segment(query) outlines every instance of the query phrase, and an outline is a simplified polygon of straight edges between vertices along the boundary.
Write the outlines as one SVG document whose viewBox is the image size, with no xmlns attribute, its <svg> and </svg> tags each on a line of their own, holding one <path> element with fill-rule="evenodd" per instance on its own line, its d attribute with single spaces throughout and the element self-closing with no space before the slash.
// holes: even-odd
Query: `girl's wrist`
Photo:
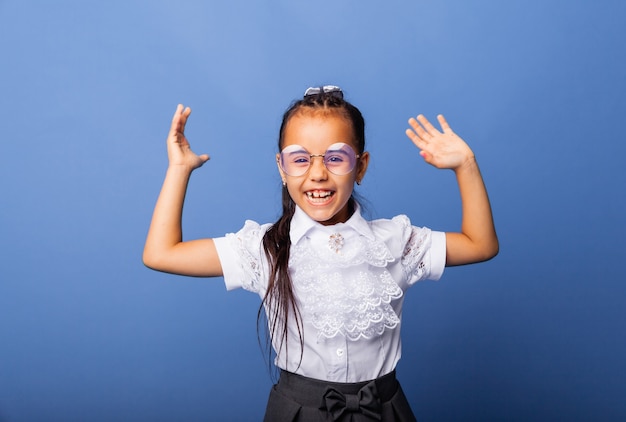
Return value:
<svg viewBox="0 0 626 422">
<path fill-rule="evenodd" d="M 474 155 L 475 154 L 469 154 L 463 161 L 460 165 L 453 169 L 456 172 L 473 171 L 478 168 L 477 160 L 476 159 Z"/>
<path fill-rule="evenodd" d="M 192 173 L 194 169 L 193 167 L 181 164 L 169 164 L 167 171 L 168 174 L 179 176 L 189 177 L 191 173 Z"/>
</svg>

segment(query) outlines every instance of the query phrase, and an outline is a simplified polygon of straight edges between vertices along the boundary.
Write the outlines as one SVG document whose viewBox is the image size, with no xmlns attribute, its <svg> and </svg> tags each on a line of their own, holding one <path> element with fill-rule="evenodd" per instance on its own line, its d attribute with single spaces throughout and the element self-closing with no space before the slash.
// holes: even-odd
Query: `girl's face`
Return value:
<svg viewBox="0 0 626 422">
<path fill-rule="evenodd" d="M 282 178 L 286 183 L 289 194 L 296 204 L 312 219 L 324 225 L 330 225 L 347 221 L 350 216 L 348 206 L 348 201 L 352 194 L 355 181 L 363 179 L 369 160 L 368 152 L 362 152 L 354 167 L 348 174 L 338 175 L 330 172 L 325 165 L 323 157 L 316 157 L 310 158 L 311 163 L 306 173 L 300 176 L 291 176 L 285 173 L 279 163 L 278 167 Z M 344 143 L 350 145 L 358 155 L 351 123 L 344 117 L 335 113 L 327 113 L 314 112 L 297 114 L 291 117 L 284 128 L 282 149 L 296 144 L 312 155 L 324 155 L 331 145 L 338 143 Z M 278 162 L 281 154 L 277 154 Z"/>
</svg>

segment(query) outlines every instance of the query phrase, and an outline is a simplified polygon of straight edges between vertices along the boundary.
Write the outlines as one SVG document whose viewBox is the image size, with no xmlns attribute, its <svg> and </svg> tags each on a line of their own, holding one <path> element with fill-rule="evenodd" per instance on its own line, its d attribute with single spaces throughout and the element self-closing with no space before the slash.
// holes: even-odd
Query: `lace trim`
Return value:
<svg viewBox="0 0 626 422">
<path fill-rule="evenodd" d="M 317 329 L 318 337 L 332 338 L 340 334 L 353 341 L 363 338 L 369 339 L 380 335 L 387 329 L 392 329 L 398 326 L 400 320 L 390 303 L 404 294 L 385 267 L 388 262 L 393 261 L 393 257 L 384 243 L 368 240 L 363 236 L 349 238 L 339 255 L 329 248 L 323 249 L 311 247 L 309 239 L 305 239 L 292 248 L 291 264 L 293 281 L 300 299 L 304 320 L 313 325 Z"/>
<path fill-rule="evenodd" d="M 341 335 L 350 340 L 367 339 L 381 335 L 386 329 L 394 329 L 401 323 L 390 302 L 402 297 L 404 293 L 385 267 L 395 259 L 385 243 L 348 232 L 341 234 L 341 242 L 336 241 L 329 243 L 330 237 L 317 232 L 315 240 L 305 236 L 297 245 L 292 245 L 290 263 L 291 273 L 304 320 L 316 329 L 318 337 L 330 338 Z M 248 220 L 243 229 L 226 237 L 241 258 L 239 265 L 244 275 L 241 284 L 244 289 L 258 293 L 264 288 L 262 260 L 260 242 L 264 227 Z M 428 246 L 430 231 L 412 227 L 406 216 L 398 216 L 392 220 L 401 227 L 401 236 L 405 245 L 400 262 L 405 279 L 412 283 L 427 276 L 427 264 L 424 260 Z"/>
<path fill-rule="evenodd" d="M 242 288 L 249 291 L 257 293 L 260 291 L 261 287 L 260 281 L 262 276 L 262 271 L 261 264 L 258 258 L 251 254 L 249 250 L 253 247 L 259 248 L 259 242 L 262 236 L 261 227 L 257 224 L 251 221 L 246 221 L 244 228 L 237 233 L 232 233 L 225 235 L 231 245 L 237 252 L 240 257 L 240 267 L 245 275 L 245 277 L 242 281 Z"/>
<path fill-rule="evenodd" d="M 430 230 L 417 228 L 412 226 L 408 217 L 401 215 L 391 219 L 402 226 L 404 239 L 408 237 L 402 256 L 401 261 L 403 271 L 406 278 L 411 284 L 424 278 L 427 274 L 427 266 L 424 260 L 428 246 L 430 235 Z"/>
</svg>

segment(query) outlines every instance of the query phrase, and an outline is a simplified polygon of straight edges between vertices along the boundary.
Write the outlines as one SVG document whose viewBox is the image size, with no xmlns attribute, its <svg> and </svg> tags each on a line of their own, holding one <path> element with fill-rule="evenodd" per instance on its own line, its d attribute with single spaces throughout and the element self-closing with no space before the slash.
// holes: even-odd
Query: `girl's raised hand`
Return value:
<svg viewBox="0 0 626 422">
<path fill-rule="evenodd" d="M 467 162 L 473 160 L 474 154 L 467 144 L 460 137 L 454 133 L 442 115 L 437 117 L 443 131 L 440 131 L 436 128 L 422 115 L 418 115 L 417 119 L 413 118 L 409 119 L 409 124 L 412 128 L 405 131 L 407 135 L 420 150 L 420 154 L 426 162 L 438 168 L 456 169 L 462 166 Z"/>
<path fill-rule="evenodd" d="M 184 130 L 189 116 L 191 113 L 191 109 L 179 103 L 173 117 L 171 126 L 167 141 L 168 158 L 170 167 L 177 166 L 183 166 L 188 167 L 191 171 L 203 165 L 209 158 L 208 154 L 199 155 L 195 154 L 191 149 L 190 145 L 184 134 Z"/>
</svg>

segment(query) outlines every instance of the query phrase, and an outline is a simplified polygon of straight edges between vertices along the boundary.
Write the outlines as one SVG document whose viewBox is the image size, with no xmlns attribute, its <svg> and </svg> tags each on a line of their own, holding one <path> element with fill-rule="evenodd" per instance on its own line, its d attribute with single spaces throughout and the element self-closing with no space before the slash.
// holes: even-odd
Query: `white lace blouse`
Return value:
<svg viewBox="0 0 626 422">
<path fill-rule="evenodd" d="M 394 369 L 401 355 L 400 330 L 404 292 L 415 282 L 426 279 L 436 280 L 440 278 L 445 266 L 445 233 L 410 225 L 408 217 L 401 215 L 388 220 L 365 221 L 358 208 L 348 222 L 326 227 L 309 218 L 300 208 L 296 209 L 291 225 L 290 273 L 303 323 L 304 349 L 301 354 L 298 330 L 294 320 L 290 320 L 286 347 L 275 340 L 272 345 L 277 353 L 275 362 L 278 367 L 308 377 L 337 382 L 358 382 L 374 379 L 390 372 Z M 239 232 L 215 239 L 227 289 L 243 288 L 264 297 L 267 288 L 269 267 L 262 245 L 262 237 L 270 225 L 247 221 Z"/>
</svg>

